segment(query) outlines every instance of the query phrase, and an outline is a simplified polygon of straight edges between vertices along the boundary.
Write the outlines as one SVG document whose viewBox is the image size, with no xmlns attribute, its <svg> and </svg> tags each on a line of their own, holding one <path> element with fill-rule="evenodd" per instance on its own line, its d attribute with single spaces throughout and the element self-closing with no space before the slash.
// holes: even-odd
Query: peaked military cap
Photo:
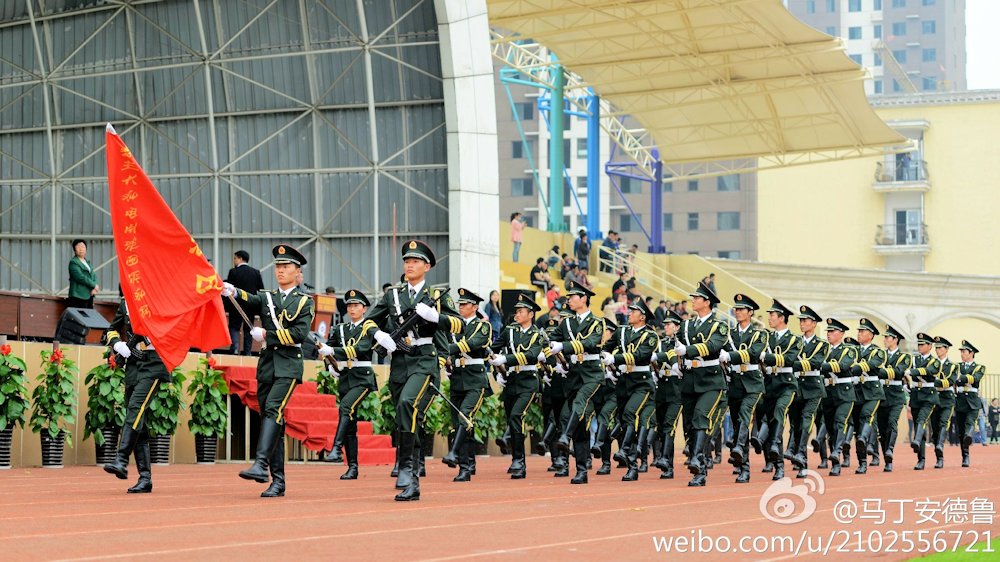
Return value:
<svg viewBox="0 0 1000 562">
<path fill-rule="evenodd" d="M 960 348 L 961 350 L 965 350 L 969 351 L 973 353 L 978 353 L 979 351 L 972 343 L 967 340 L 962 340 L 962 344 Z"/>
<path fill-rule="evenodd" d="M 567 318 L 571 317 L 575 315 L 575 313 L 567 307 L 565 307 L 559 311 L 559 314 L 560 318 Z"/>
<path fill-rule="evenodd" d="M 936 336 L 934 339 L 934 343 L 935 347 L 948 347 L 948 348 L 952 347 L 952 343 L 944 337 L 940 336 Z"/>
<path fill-rule="evenodd" d="M 826 330 L 829 331 L 835 330 L 843 332 L 849 331 L 849 327 L 834 318 L 827 318 L 826 320 L 827 326 Z"/>
<path fill-rule="evenodd" d="M 893 337 L 899 340 L 903 340 L 906 338 L 894 328 L 890 325 L 887 324 L 885 332 L 883 335 L 887 337 Z"/>
<path fill-rule="evenodd" d="M 786 318 L 790 317 L 794 315 L 791 311 L 776 299 L 773 299 L 773 303 L 771 307 L 766 312 L 773 312 L 784 315 Z"/>
<path fill-rule="evenodd" d="M 644 315 L 648 321 L 653 321 L 655 317 L 652 311 L 648 307 L 645 303 L 643 299 L 637 298 L 633 304 L 629 305 L 629 309 L 638 311 Z"/>
<path fill-rule="evenodd" d="M 813 320 L 817 322 L 822 322 L 823 318 L 819 315 L 810 307 L 806 305 L 801 305 L 799 309 L 799 319 L 809 319 Z"/>
<path fill-rule="evenodd" d="M 484 299 L 476 294 L 469 290 L 461 287 L 458 291 L 458 297 L 456 302 L 459 304 L 463 303 L 472 304 L 477 304 L 483 301 Z"/>
<path fill-rule="evenodd" d="M 858 346 L 860 345 L 858 341 L 854 338 L 849 336 L 844 338 L 844 343 L 848 344 L 849 345 Z"/>
<path fill-rule="evenodd" d="M 668 311 L 664 319 L 664 323 L 673 323 L 679 326 L 683 323 L 683 320 L 679 314 L 672 310 L 668 310 Z"/>
<path fill-rule="evenodd" d="M 922 332 L 917 334 L 917 340 L 918 344 L 934 344 L 934 338 L 928 334 Z"/>
<path fill-rule="evenodd" d="M 273 263 L 277 265 L 278 264 L 290 263 L 301 267 L 307 264 L 307 259 L 295 248 L 287 244 L 279 244 L 272 249 Z"/>
<path fill-rule="evenodd" d="M 595 296 L 595 293 L 589 289 L 574 281 L 571 282 L 567 292 L 567 296 L 576 295 L 591 297 Z"/>
<path fill-rule="evenodd" d="M 401 249 L 401 253 L 404 260 L 408 258 L 416 258 L 424 260 L 433 268 L 436 264 L 436 260 L 433 252 L 427 244 L 419 240 L 413 239 L 404 243 Z"/>
<path fill-rule="evenodd" d="M 879 335 L 879 331 L 876 327 L 872 321 L 866 318 L 861 318 L 859 322 L 859 330 L 863 329 L 869 331 L 874 335 Z"/>
<path fill-rule="evenodd" d="M 518 293 L 517 301 L 515 303 L 515 308 L 526 308 L 534 312 L 539 311 L 541 307 L 534 301 L 533 295 L 525 292 Z"/>
<path fill-rule="evenodd" d="M 704 282 L 699 282 L 697 287 L 694 292 L 693 292 L 688 295 L 693 297 L 698 296 L 710 301 L 713 306 L 721 302 L 719 298 Z"/>
<path fill-rule="evenodd" d="M 345 304 L 361 304 L 365 306 L 370 306 L 370 303 L 366 296 L 361 292 L 355 289 L 351 289 L 345 293 L 344 300 Z"/>
<path fill-rule="evenodd" d="M 603 319 L 605 326 L 605 330 L 614 332 L 613 331 L 617 330 L 618 326 L 615 322 L 611 320 L 607 317 L 604 317 Z"/>
<path fill-rule="evenodd" d="M 744 294 L 736 294 L 734 297 L 734 303 L 732 308 L 744 308 L 752 310 L 758 310 L 760 307 L 753 299 L 748 296 Z"/>
</svg>

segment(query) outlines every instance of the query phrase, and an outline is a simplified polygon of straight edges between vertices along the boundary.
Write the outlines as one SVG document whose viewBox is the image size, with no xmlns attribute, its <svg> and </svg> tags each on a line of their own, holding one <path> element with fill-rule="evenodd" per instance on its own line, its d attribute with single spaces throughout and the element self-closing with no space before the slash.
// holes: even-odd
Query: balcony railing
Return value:
<svg viewBox="0 0 1000 562">
<path fill-rule="evenodd" d="M 922 160 L 905 160 L 897 159 L 897 160 L 885 162 L 878 162 L 874 180 L 879 183 L 929 181 L 929 177 L 926 162 Z"/>
<path fill-rule="evenodd" d="M 878 225 L 875 240 L 875 244 L 879 246 L 925 246 L 929 244 L 926 225 L 922 223 L 916 224 L 908 223 L 906 224 L 888 224 Z"/>
</svg>

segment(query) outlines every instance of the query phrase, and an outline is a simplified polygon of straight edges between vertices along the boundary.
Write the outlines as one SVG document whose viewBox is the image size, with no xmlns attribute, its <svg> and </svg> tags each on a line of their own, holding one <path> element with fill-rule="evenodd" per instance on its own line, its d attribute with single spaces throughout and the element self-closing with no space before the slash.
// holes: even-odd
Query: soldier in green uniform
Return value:
<svg viewBox="0 0 1000 562">
<path fill-rule="evenodd" d="M 955 417 L 956 426 L 958 430 L 962 453 L 962 467 L 970 467 L 970 448 L 975 425 L 982 405 L 979 393 L 979 385 L 985 373 L 985 366 L 975 362 L 975 354 L 980 352 L 973 344 L 966 340 L 962 340 L 960 350 L 962 362 L 957 379 L 955 388 L 956 394 Z"/>
<path fill-rule="evenodd" d="M 939 403 L 931 415 L 930 424 L 934 438 L 934 449 L 936 460 L 934 468 L 939 469 L 944 468 L 944 444 L 947 439 L 956 403 L 955 389 L 959 372 L 959 365 L 950 361 L 948 354 L 952 343 L 943 337 L 937 335 L 934 339 L 934 347 L 935 353 L 942 365 L 937 382 Z"/>
<path fill-rule="evenodd" d="M 868 444 L 874 440 L 874 432 L 875 416 L 881 402 L 885 398 L 879 373 L 886 358 L 886 352 L 873 343 L 874 336 L 880 333 L 871 320 L 861 317 L 858 330 L 859 350 L 858 358 L 851 369 L 852 375 L 858 379 L 855 384 L 856 400 L 854 411 L 854 422 L 856 438 L 856 454 L 859 465 L 854 473 L 863 474 L 867 472 L 868 462 Z"/>
<path fill-rule="evenodd" d="M 569 371 L 566 379 L 567 401 L 569 407 L 563 409 L 569 413 L 565 418 L 564 430 L 555 447 L 568 454 L 570 439 L 572 438 L 577 473 L 571 480 L 571 484 L 584 484 L 588 483 L 587 464 L 591 457 L 589 427 L 594 411 L 593 397 L 604 380 L 604 369 L 599 356 L 604 329 L 603 319 L 594 316 L 589 309 L 589 300 L 595 293 L 577 283 L 571 283 L 567 295 L 567 303 L 574 315 L 563 321 L 546 354 L 550 357 L 565 350 L 569 353 Z"/>
<path fill-rule="evenodd" d="M 463 330 L 461 334 L 451 334 L 447 349 L 447 364 L 451 364 L 449 398 L 470 422 L 475 423 L 475 418 L 485 398 L 493 394 L 489 383 L 485 361 L 490 354 L 489 347 L 493 340 L 492 326 L 478 314 L 478 304 L 484 300 L 468 289 L 459 288 L 457 301 L 458 311 L 463 321 Z M 459 471 L 453 482 L 466 482 L 471 480 L 476 445 L 473 426 L 467 424 L 459 417 L 458 412 L 452 411 L 452 423 L 456 430 L 451 450 L 442 458 L 442 462 L 452 468 L 459 466 Z"/>
<path fill-rule="evenodd" d="M 399 431 L 398 449 L 399 469 L 396 487 L 403 490 L 395 497 L 395 501 L 415 501 L 420 499 L 419 476 L 423 454 L 419 436 L 423 423 L 422 417 L 432 398 L 430 385 L 438 383 L 445 358 L 438 353 L 447 349 L 446 333 L 461 334 L 465 326 L 455 310 L 450 297 L 437 289 L 431 289 L 426 286 L 426 274 L 436 263 L 436 258 L 428 245 L 418 240 L 409 240 L 403 244 L 401 251 L 404 268 L 405 283 L 388 288 L 376 305 L 365 316 L 379 327 L 374 336 L 377 344 L 391 354 L 389 384 L 391 396 L 396 407 L 396 426 Z M 422 319 L 398 341 L 410 347 L 408 351 L 400 350 L 392 334 L 410 314 L 417 314 Z M 428 304 L 432 299 L 437 302 L 434 307 Z"/>
<path fill-rule="evenodd" d="M 543 351 L 544 333 L 534 325 L 534 314 L 540 309 L 530 294 L 520 293 L 515 305 L 514 323 L 503 328 L 492 348 L 498 355 L 490 359 L 490 363 L 495 367 L 507 366 L 507 379 L 498 376 L 498 383 L 504 384 L 503 401 L 511 437 L 512 463 L 508 471 L 512 479 L 522 479 L 526 477 L 525 431 L 524 415 L 540 390 L 537 365 L 538 355 Z"/>
<path fill-rule="evenodd" d="M 802 347 L 802 340 L 787 328 L 788 319 L 793 315 L 792 311 L 775 299 L 769 311 L 768 323 L 772 331 L 768 335 L 766 349 L 759 356 L 760 362 L 768 368 L 764 378 L 765 388 L 762 403 L 762 416 L 761 430 L 754 446 L 763 449 L 768 462 L 774 466 L 773 480 L 778 480 L 784 477 L 784 465 L 782 446 L 784 424 L 788 410 L 795 396 L 797 388 L 793 365 L 798 360 Z"/>
<path fill-rule="evenodd" d="M 331 369 L 339 380 L 338 396 L 339 424 L 331 451 L 324 460 L 328 462 L 343 462 L 341 446 L 346 454 L 348 470 L 341 476 L 341 480 L 353 480 L 358 478 L 358 459 L 357 410 L 364 399 L 377 389 L 372 363 L 374 336 L 377 327 L 372 321 L 364 321 L 364 316 L 370 304 L 366 296 L 356 288 L 345 292 L 344 300 L 349 320 L 330 329 L 328 340 L 318 351 L 319 355 L 332 358 L 337 364 L 339 371 Z"/>
<path fill-rule="evenodd" d="M 830 347 L 828 358 L 821 366 L 820 371 L 826 378 L 827 399 L 823 402 L 825 422 L 831 438 L 829 460 L 831 465 L 830 476 L 839 476 L 841 472 L 841 456 L 844 444 L 848 438 L 848 428 L 852 420 L 852 413 L 856 399 L 853 379 L 850 375 L 850 370 L 857 358 L 857 350 L 853 346 L 846 344 L 844 340 L 848 327 L 834 318 L 827 318 L 827 337 Z"/>
<path fill-rule="evenodd" d="M 251 329 L 251 337 L 262 344 L 257 370 L 257 389 L 261 421 L 255 461 L 250 468 L 239 473 L 241 478 L 267 484 L 270 470 L 271 484 L 260 497 L 279 497 L 285 494 L 284 456 L 285 408 L 296 386 L 302 382 L 304 365 L 301 346 L 308 338 L 314 315 L 312 299 L 297 288 L 296 279 L 307 259 L 296 249 L 286 244 L 278 244 L 272 251 L 275 275 L 279 290 L 251 294 L 224 283 L 223 297 L 234 295 L 261 318 L 261 326 Z"/>
<path fill-rule="evenodd" d="M 619 327 L 605 345 L 601 358 L 605 365 L 618 368 L 621 379 L 618 383 L 624 390 L 621 413 L 621 423 L 624 428 L 624 436 L 621 442 L 621 449 L 625 451 L 628 467 L 626 474 L 622 477 L 622 481 L 634 481 L 638 479 L 639 470 L 637 462 L 639 443 L 645 442 L 652 409 L 646 407 L 654 400 L 655 385 L 650 365 L 654 353 L 659 346 L 659 338 L 654 329 L 647 323 L 654 320 L 654 316 L 642 299 L 636 299 L 630 307 L 628 327 Z"/>
<path fill-rule="evenodd" d="M 808 465 L 808 442 L 821 400 L 826 397 L 825 387 L 820 371 L 823 363 L 827 361 L 830 348 L 829 342 L 823 340 L 816 335 L 817 324 L 823 320 L 810 306 L 802 305 L 799 309 L 799 322 L 802 333 L 802 349 L 798 358 L 792 365 L 798 382 L 798 391 L 789 410 L 790 430 L 790 451 L 784 455 L 798 471 L 797 478 L 805 478 Z"/>
<path fill-rule="evenodd" d="M 719 354 L 721 362 L 729 364 L 730 376 L 727 395 L 735 439 L 731 448 L 729 461 L 738 471 L 737 483 L 746 483 L 750 481 L 749 439 L 754 413 L 764 392 L 764 380 L 760 365 L 760 356 L 766 347 L 767 333 L 755 327 L 752 322 L 754 311 L 759 310 L 759 305 L 751 298 L 744 294 L 736 294 L 733 299 L 732 312 L 737 321 L 737 327 L 730 332 L 730 338 L 724 350 Z"/>
<path fill-rule="evenodd" d="M 146 410 L 160 383 L 169 383 L 170 374 L 155 350 L 148 342 L 140 344 L 142 356 L 134 356 L 126 341 L 133 332 L 125 299 L 121 298 L 119 307 L 106 335 L 106 342 L 113 352 L 125 358 L 124 371 L 126 415 L 120 434 L 119 444 L 115 461 L 103 467 L 106 472 L 113 474 L 120 479 L 127 479 L 129 458 L 134 455 L 139 477 L 137 483 L 128 489 L 126 493 L 150 493 L 152 489 L 150 454 L 145 419 Z"/>
<path fill-rule="evenodd" d="M 664 336 L 660 340 L 660 344 L 653 360 L 659 366 L 658 379 L 654 396 L 655 406 L 655 422 L 657 438 L 661 443 L 659 449 L 662 455 L 652 463 L 662 471 L 659 479 L 672 479 L 674 475 L 673 466 L 675 443 L 675 432 L 678 418 L 682 405 L 681 384 L 681 371 L 674 348 L 677 333 L 684 320 L 675 312 L 671 310 L 666 313 L 663 323 Z"/>
<path fill-rule="evenodd" d="M 558 473 L 568 477 L 568 466 L 566 456 L 554 447 L 554 442 L 561 430 L 560 420 L 566 397 L 564 383 L 566 373 L 555 357 L 546 358 L 543 351 L 541 359 L 551 371 L 551 376 L 543 377 L 542 394 L 542 408 L 543 418 L 546 425 L 544 433 L 535 452 L 540 455 L 551 452 L 550 466 L 546 471 Z M 545 347 L 547 349 L 549 340 L 559 331 L 560 320 L 567 317 L 571 314 L 564 302 L 558 314 L 550 315 L 544 325 Z"/>
<path fill-rule="evenodd" d="M 883 338 L 886 346 L 886 359 L 880 370 L 880 376 L 885 382 L 884 394 L 885 398 L 877 413 L 878 433 L 885 461 L 884 472 L 893 472 L 894 447 L 898 432 L 898 422 L 902 409 L 906 404 L 907 398 L 903 380 L 912 365 L 912 356 L 899 350 L 899 342 L 906 338 L 891 326 L 887 325 Z"/>
<path fill-rule="evenodd" d="M 690 453 L 689 470 L 694 476 L 687 486 L 705 486 L 707 478 L 708 436 L 712 435 L 722 419 L 725 407 L 726 381 L 719 360 L 719 354 L 729 340 L 729 326 L 717 318 L 713 309 L 720 300 L 706 284 L 700 283 L 691 296 L 694 315 L 683 323 L 674 349 L 679 362 L 683 359 L 682 370 L 683 375 L 682 394 L 684 418 L 691 420 Z"/>
<path fill-rule="evenodd" d="M 591 454 L 602 460 L 602 465 L 594 474 L 601 475 L 608 475 L 611 471 L 611 437 L 609 437 L 609 429 L 611 422 L 615 422 L 616 430 L 621 426 L 619 411 L 619 405 L 624 405 L 623 393 L 624 385 L 619 383 L 618 373 L 613 365 L 606 365 L 604 379 L 593 399 L 597 427 L 591 449 Z M 603 348 L 620 327 L 608 318 L 604 318 L 604 333 L 601 344 Z"/>
<path fill-rule="evenodd" d="M 939 399 L 937 387 L 941 365 L 940 360 L 930 354 L 934 339 L 926 333 L 918 333 L 918 354 L 913 359 L 912 367 L 907 371 L 911 381 L 910 405 L 914 424 L 913 439 L 910 444 L 912 449 L 917 455 L 917 463 L 913 470 L 923 470 L 925 466 L 925 451 L 927 435 L 927 426 L 933 412 L 939 404 Z"/>
</svg>

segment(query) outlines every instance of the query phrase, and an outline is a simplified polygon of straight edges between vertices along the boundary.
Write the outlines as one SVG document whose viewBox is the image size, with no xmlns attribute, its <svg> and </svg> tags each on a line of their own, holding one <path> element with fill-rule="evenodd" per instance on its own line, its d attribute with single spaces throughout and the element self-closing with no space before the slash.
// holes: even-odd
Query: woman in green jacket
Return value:
<svg viewBox="0 0 1000 562">
<path fill-rule="evenodd" d="M 86 259 L 87 249 L 87 242 L 81 239 L 76 239 L 71 243 L 75 254 L 68 264 L 69 280 L 69 293 L 66 306 L 80 308 L 93 308 L 93 300 L 100 288 L 97 282 L 97 277 L 94 271 L 92 263 Z"/>
</svg>

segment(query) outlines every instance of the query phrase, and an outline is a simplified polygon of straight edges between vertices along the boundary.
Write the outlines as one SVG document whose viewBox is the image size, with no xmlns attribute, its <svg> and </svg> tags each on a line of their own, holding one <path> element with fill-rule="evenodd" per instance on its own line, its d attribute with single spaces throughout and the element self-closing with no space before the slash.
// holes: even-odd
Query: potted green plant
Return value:
<svg viewBox="0 0 1000 562">
<path fill-rule="evenodd" d="M 374 425 L 373 430 L 375 434 L 392 435 L 392 446 L 397 446 L 395 434 L 396 424 L 396 408 L 392 400 L 391 393 L 387 383 L 379 390 L 378 397 L 379 402 L 378 406 L 379 412 L 377 419 L 372 419 Z"/>
<path fill-rule="evenodd" d="M 199 368 L 188 373 L 191 378 L 188 390 L 191 400 L 191 417 L 188 423 L 188 428 L 195 437 L 196 453 L 196 462 L 200 464 L 214 464 L 216 457 L 219 437 L 224 436 L 227 428 L 227 417 L 226 398 L 230 391 L 221 371 L 215 368 L 215 359 L 209 355 L 199 360 Z"/>
<path fill-rule="evenodd" d="M 541 439 L 541 435 L 544 431 L 544 418 L 541 406 L 538 401 L 532 401 L 525 413 L 525 426 L 530 428 L 529 433 L 530 447 L 529 451 L 534 451 Z"/>
<path fill-rule="evenodd" d="M 22 359 L 13 354 L 11 346 L 7 344 L 5 338 L 0 344 L 0 469 L 11 468 L 11 447 L 13 430 L 15 426 L 23 427 L 30 404 L 27 398 L 27 378 L 25 374 L 26 365 Z"/>
<path fill-rule="evenodd" d="M 41 354 L 43 372 L 39 378 L 39 383 L 32 393 L 33 408 L 29 422 L 32 431 L 40 434 L 42 451 L 42 467 L 62 468 L 64 447 L 67 443 L 72 448 L 72 438 L 71 425 L 75 422 L 77 398 L 75 392 L 75 381 L 79 371 L 75 362 L 65 358 L 62 350 L 57 347 L 51 351 L 43 350 Z"/>
<path fill-rule="evenodd" d="M 181 409 L 186 407 L 183 401 L 183 384 L 186 378 L 178 367 L 173 370 L 170 382 L 160 382 L 147 408 L 145 423 L 149 434 L 149 439 L 151 462 L 158 464 L 169 464 L 170 439 L 178 425 L 178 414 Z"/>
<path fill-rule="evenodd" d="M 96 366 L 87 373 L 85 380 L 88 390 L 88 411 L 84 419 L 84 440 L 93 435 L 96 449 L 96 461 L 98 466 L 114 462 L 118 436 L 125 419 L 124 370 L 114 365 L 109 352 L 104 353 L 105 362 Z"/>
<path fill-rule="evenodd" d="M 323 366 L 321 365 L 316 375 L 317 391 L 320 394 L 338 396 L 339 382 L 339 377 L 336 377 Z"/>
</svg>

